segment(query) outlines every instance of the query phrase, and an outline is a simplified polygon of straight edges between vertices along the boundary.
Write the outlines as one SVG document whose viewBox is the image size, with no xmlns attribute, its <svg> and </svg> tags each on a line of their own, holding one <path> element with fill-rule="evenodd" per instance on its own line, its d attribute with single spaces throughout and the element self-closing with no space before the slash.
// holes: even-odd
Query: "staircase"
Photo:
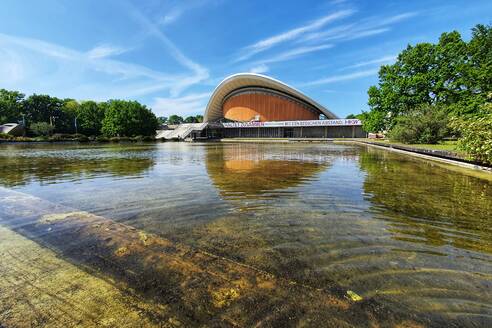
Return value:
<svg viewBox="0 0 492 328">
<path fill-rule="evenodd" d="M 185 123 L 179 125 L 176 129 L 172 130 L 159 130 L 156 136 L 156 139 L 177 140 L 183 140 L 187 138 L 192 132 L 199 132 L 206 128 L 207 123 Z"/>
</svg>

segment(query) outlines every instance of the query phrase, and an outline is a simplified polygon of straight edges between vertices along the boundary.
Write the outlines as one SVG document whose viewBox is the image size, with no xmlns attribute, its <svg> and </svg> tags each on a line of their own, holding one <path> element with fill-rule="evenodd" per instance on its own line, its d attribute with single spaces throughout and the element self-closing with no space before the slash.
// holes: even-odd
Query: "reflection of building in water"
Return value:
<svg viewBox="0 0 492 328">
<path fill-rule="evenodd" d="M 326 160 L 322 155 L 306 153 L 302 154 L 296 149 L 277 147 L 273 149 L 247 145 L 227 145 L 227 146 L 208 149 L 206 159 L 207 172 L 214 184 L 220 191 L 223 196 L 236 197 L 240 196 L 253 197 L 257 195 L 263 195 L 274 190 L 284 189 L 297 186 L 307 182 L 315 175 L 328 167 Z"/>
</svg>

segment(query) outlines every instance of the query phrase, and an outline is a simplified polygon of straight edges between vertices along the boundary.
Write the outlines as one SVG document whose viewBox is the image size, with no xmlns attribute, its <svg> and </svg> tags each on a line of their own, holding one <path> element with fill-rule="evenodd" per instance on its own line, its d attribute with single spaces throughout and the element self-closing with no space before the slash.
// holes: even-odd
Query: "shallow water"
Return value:
<svg viewBox="0 0 492 328">
<path fill-rule="evenodd" d="M 437 164 L 385 151 L 351 145 L 321 144 L 210 144 L 164 143 L 159 144 L 105 145 L 0 145 L 0 179 L 4 200 L 0 205 L 0 234 L 16 233 L 54 252 L 62 259 L 102 279 L 110 279 L 122 291 L 132 290 L 144 301 L 152 300 L 158 305 L 182 302 L 164 315 L 171 327 L 180 323 L 213 325 L 207 315 L 221 316 L 220 325 L 314 325 L 321 316 L 310 313 L 310 305 L 317 306 L 311 298 L 302 299 L 299 294 L 311 294 L 306 290 L 325 290 L 333 297 L 353 302 L 345 291 L 353 291 L 372 306 L 356 308 L 355 325 L 365 325 L 372 312 L 378 323 L 397 324 L 399 314 L 410 315 L 400 320 L 416 320 L 416 325 L 492 326 L 492 180 L 484 179 Z M 189 258 L 189 248 L 242 267 L 234 276 L 250 278 L 261 273 L 289 283 L 278 283 L 285 302 L 277 306 L 265 295 L 250 294 L 267 313 L 255 317 L 243 307 L 245 318 L 233 311 L 234 302 L 241 300 L 246 288 L 238 283 L 229 289 L 202 286 L 199 277 L 192 282 L 154 268 L 160 263 L 173 263 L 175 257 L 183 263 L 177 271 L 193 276 L 189 267 L 209 260 Z M 124 239 L 139 239 L 146 247 L 147 233 L 172 257 L 157 259 L 155 253 L 122 243 Z M 20 325 L 19 318 L 8 314 L 10 304 L 0 296 L 0 324 Z M 181 289 L 170 301 L 155 290 L 173 289 L 178 283 Z M 230 274 L 224 265 L 205 267 L 215 275 Z M 73 213 L 62 218 L 63 225 L 48 216 L 52 213 Z M 205 292 L 189 300 L 186 293 L 201 289 Z M 80 300 L 81 307 L 91 312 L 94 304 Z M 304 299 L 306 308 L 301 314 L 293 311 Z M 41 213 L 25 210 L 35 202 Z M 344 315 L 340 312 L 340 321 L 353 326 Z M 122 274 L 121 270 L 132 271 L 137 278 Z M 186 304 L 207 304 L 203 310 Z M 256 276 L 255 281 L 261 288 L 267 285 Z M 108 223 L 107 232 L 94 229 Z M 293 283 L 303 287 L 295 291 L 289 289 Z M 15 286 L 8 283 L 0 288 L 6 290 Z M 106 262 L 95 261 L 96 256 L 106 258 Z M 147 320 L 153 310 L 140 316 Z M 140 262 L 143 253 L 150 262 Z M 26 299 L 36 297 L 25 291 Z M 119 264 L 117 271 L 108 262 Z M 109 236 L 110 226 L 117 231 Z M 98 320 L 111 315 L 104 312 Z M 27 264 L 21 271 L 31 270 Z"/>
</svg>

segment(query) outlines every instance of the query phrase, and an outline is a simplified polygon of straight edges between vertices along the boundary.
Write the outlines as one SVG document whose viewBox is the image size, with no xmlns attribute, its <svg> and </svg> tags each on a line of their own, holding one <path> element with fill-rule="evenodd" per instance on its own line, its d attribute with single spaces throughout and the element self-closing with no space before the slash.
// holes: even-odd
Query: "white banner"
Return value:
<svg viewBox="0 0 492 328">
<path fill-rule="evenodd" d="M 361 121 L 357 119 L 335 119 L 333 120 L 314 120 L 292 121 L 280 121 L 258 122 L 244 122 L 226 123 L 222 123 L 225 128 L 238 128 L 267 127 L 304 127 L 327 126 L 358 126 L 362 125 Z"/>
</svg>

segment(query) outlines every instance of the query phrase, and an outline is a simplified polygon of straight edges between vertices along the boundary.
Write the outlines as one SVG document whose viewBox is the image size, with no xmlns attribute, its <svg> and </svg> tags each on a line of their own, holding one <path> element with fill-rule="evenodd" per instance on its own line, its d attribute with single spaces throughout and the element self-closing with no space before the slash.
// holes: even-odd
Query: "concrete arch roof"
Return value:
<svg viewBox="0 0 492 328">
<path fill-rule="evenodd" d="M 301 100 L 306 103 L 317 109 L 329 119 L 337 119 L 338 117 L 328 109 L 321 105 L 298 90 L 282 82 L 264 75 L 252 73 L 239 73 L 227 77 L 215 88 L 207 105 L 204 117 L 204 122 L 211 122 L 216 121 L 223 117 L 223 113 L 222 108 L 224 100 L 230 93 L 238 89 L 249 87 L 262 87 L 281 92 Z"/>
</svg>

